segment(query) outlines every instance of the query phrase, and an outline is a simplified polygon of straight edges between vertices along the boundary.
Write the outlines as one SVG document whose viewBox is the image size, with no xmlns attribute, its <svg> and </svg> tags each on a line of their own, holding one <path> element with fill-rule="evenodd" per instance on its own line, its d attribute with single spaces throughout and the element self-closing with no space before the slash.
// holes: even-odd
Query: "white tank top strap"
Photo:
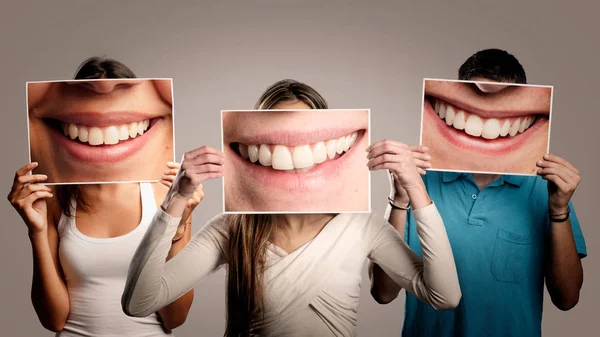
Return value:
<svg viewBox="0 0 600 337">
<path fill-rule="evenodd" d="M 153 187 L 152 183 L 146 182 L 141 182 L 140 185 L 140 189 L 142 205 L 142 219 L 139 225 L 148 226 L 156 212 L 157 208 L 156 201 L 154 195 Z"/>
</svg>

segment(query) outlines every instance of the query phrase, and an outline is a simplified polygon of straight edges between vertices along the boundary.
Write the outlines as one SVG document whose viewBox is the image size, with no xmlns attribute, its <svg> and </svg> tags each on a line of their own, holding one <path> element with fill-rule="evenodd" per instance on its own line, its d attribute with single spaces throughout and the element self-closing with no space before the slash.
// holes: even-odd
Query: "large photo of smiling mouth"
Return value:
<svg viewBox="0 0 600 337">
<path fill-rule="evenodd" d="M 516 116 L 498 117 L 494 118 L 490 117 L 484 117 L 478 114 L 463 110 L 439 98 L 428 96 L 427 98 L 435 113 L 449 126 L 462 131 L 469 136 L 491 140 L 501 137 L 516 137 L 530 129 L 537 121 L 542 122 L 548 118 L 540 114 L 535 114 Z"/>
<path fill-rule="evenodd" d="M 292 146 L 288 146 L 283 144 L 246 144 L 238 142 L 230 143 L 231 149 L 244 160 L 253 164 L 271 168 L 278 171 L 299 174 L 308 172 L 324 163 L 337 160 L 349 152 L 361 137 L 365 130 L 358 130 L 336 138 L 319 141 L 315 143 Z"/>
<path fill-rule="evenodd" d="M 84 115 L 80 115 L 65 117 L 63 121 L 56 118 L 44 119 L 45 124 L 52 130 L 52 134 L 57 143 L 71 158 L 88 163 L 115 163 L 130 157 L 140 150 L 163 119 L 162 117 L 148 117 L 132 115 L 107 118 L 103 119 L 98 117 L 88 118 Z"/>
</svg>

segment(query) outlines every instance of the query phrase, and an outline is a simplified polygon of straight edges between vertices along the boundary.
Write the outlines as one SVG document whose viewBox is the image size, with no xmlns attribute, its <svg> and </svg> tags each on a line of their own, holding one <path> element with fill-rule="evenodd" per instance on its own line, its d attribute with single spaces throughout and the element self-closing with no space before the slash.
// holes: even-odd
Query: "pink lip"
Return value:
<svg viewBox="0 0 600 337">
<path fill-rule="evenodd" d="M 69 156 L 74 159 L 80 161 L 99 164 L 106 163 L 115 163 L 130 157 L 143 148 L 147 141 L 155 132 L 155 130 L 164 119 L 157 119 L 143 135 L 139 135 L 135 138 L 113 145 L 109 145 L 91 146 L 71 139 L 65 136 L 59 131 L 54 128 L 50 127 L 51 133 L 60 147 L 64 149 Z"/>
<path fill-rule="evenodd" d="M 243 172 L 263 186 L 286 191 L 289 193 L 307 193 L 319 190 L 323 188 L 327 182 L 333 180 L 343 168 L 347 160 L 355 154 L 357 146 L 354 146 L 342 156 L 334 160 L 329 160 L 318 165 L 304 173 L 295 174 L 273 169 L 269 166 L 263 166 L 259 164 L 254 164 L 234 153 L 230 157 L 235 158 L 231 160 L 236 161 L 234 165 L 239 165 L 244 168 Z M 359 144 L 366 133 L 362 132 L 358 136 L 355 144 Z"/>
<path fill-rule="evenodd" d="M 498 118 L 517 117 L 543 114 L 544 115 L 549 115 L 549 112 L 531 111 L 489 111 L 480 109 L 470 105 L 464 102 L 460 102 L 454 99 L 443 97 L 443 95 L 433 95 L 426 93 L 425 101 L 428 101 L 427 96 L 430 96 L 436 99 L 444 101 L 464 111 L 486 118 Z"/>
<path fill-rule="evenodd" d="M 105 127 L 110 126 L 128 124 L 134 122 L 139 122 L 159 117 L 139 112 L 105 112 L 101 113 L 95 112 L 79 112 L 77 113 L 55 113 L 48 117 L 62 122 L 66 124 L 75 124 L 87 126 Z"/>
<path fill-rule="evenodd" d="M 424 110 L 430 120 L 432 120 L 437 131 L 443 136 L 446 141 L 455 147 L 468 151 L 477 152 L 491 156 L 499 156 L 507 154 L 514 151 L 522 146 L 530 139 L 535 132 L 547 125 L 548 121 L 546 118 L 538 118 L 531 127 L 524 132 L 513 137 L 501 137 L 491 140 L 478 137 L 473 137 L 467 134 L 462 130 L 458 130 L 453 127 L 448 125 L 436 114 L 428 100 L 424 99 Z"/>
</svg>

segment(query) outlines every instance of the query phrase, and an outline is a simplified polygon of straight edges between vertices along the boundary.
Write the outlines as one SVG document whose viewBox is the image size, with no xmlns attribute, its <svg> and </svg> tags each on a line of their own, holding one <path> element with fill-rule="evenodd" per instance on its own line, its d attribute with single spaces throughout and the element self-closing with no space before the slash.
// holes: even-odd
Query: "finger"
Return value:
<svg viewBox="0 0 600 337">
<path fill-rule="evenodd" d="M 540 168 L 542 169 L 538 169 L 538 174 L 542 176 L 550 175 L 554 175 L 557 176 L 563 181 L 568 184 L 574 183 L 573 182 L 573 178 L 564 172 L 566 171 L 556 168 Z"/>
<path fill-rule="evenodd" d="M 554 183 L 561 191 L 565 191 L 569 189 L 568 186 L 569 185 L 563 181 L 559 176 L 550 174 L 549 175 L 545 175 L 541 178 L 543 178 Z"/>
<path fill-rule="evenodd" d="M 22 176 L 26 174 L 31 171 L 38 166 L 38 163 L 36 162 L 31 162 L 33 163 L 28 163 L 28 164 L 22 167 L 16 171 L 13 183 L 17 182 L 18 177 Z"/>
<path fill-rule="evenodd" d="M 394 169 L 395 165 L 394 163 L 387 162 L 383 162 L 385 163 L 378 164 L 370 167 L 369 169 L 372 171 L 385 169 L 390 170 Z"/>
<path fill-rule="evenodd" d="M 39 199 L 43 199 L 52 198 L 53 194 L 49 192 L 45 191 L 37 191 L 23 199 L 22 206 L 23 204 L 23 211 L 27 211 L 32 208 L 33 203 Z"/>
<path fill-rule="evenodd" d="M 30 195 L 36 192 L 41 191 L 45 191 L 51 193 L 52 191 L 50 187 L 44 185 L 36 184 L 29 184 L 18 192 L 16 195 L 16 199 L 21 200 L 19 199 L 24 199 Z"/>
<path fill-rule="evenodd" d="M 33 175 L 23 175 L 17 178 L 17 182 L 23 185 L 28 184 L 41 182 L 47 180 L 48 176 L 41 174 L 37 174 Z"/>
<path fill-rule="evenodd" d="M 537 167 L 544 168 L 554 168 L 564 170 L 566 174 L 567 174 L 573 178 L 574 178 L 579 175 L 578 172 L 574 171 L 570 168 L 569 167 L 557 162 L 549 161 L 545 160 L 541 160 L 536 163 Z"/>
<path fill-rule="evenodd" d="M 371 159 L 366 165 L 370 168 L 374 166 L 379 165 L 383 163 L 391 163 L 395 166 L 399 164 L 401 159 L 402 158 L 398 155 L 388 154 L 384 154 L 377 157 Z"/>
<path fill-rule="evenodd" d="M 224 154 L 220 151 L 214 148 L 207 146 L 203 146 L 199 148 L 191 151 L 184 154 L 184 160 L 191 160 L 201 155 L 208 154 L 210 154 L 218 156 L 222 158 Z"/>
<path fill-rule="evenodd" d="M 417 169 L 419 173 L 419 174 L 424 175 L 426 175 L 426 171 L 423 169 L 419 167 L 417 167 Z"/>
<path fill-rule="evenodd" d="M 392 140 L 383 140 L 374 143 L 367 147 L 366 151 L 369 152 L 374 148 L 379 146 L 386 145 L 390 145 L 402 147 L 407 148 L 409 146 L 401 142 Z"/>
<path fill-rule="evenodd" d="M 413 152 L 412 151 L 412 155 L 415 160 L 429 161 L 431 160 L 431 156 L 425 153 Z"/>
<path fill-rule="evenodd" d="M 417 168 L 424 169 L 430 168 L 431 166 L 430 162 L 417 159 L 416 158 L 415 163 L 417 167 Z"/>
<path fill-rule="evenodd" d="M 555 162 L 563 165 L 567 167 L 577 174 L 579 174 L 579 173 L 578 169 L 569 162 L 566 160 L 562 158 L 552 154 L 545 154 L 544 157 L 545 160 Z"/>
<path fill-rule="evenodd" d="M 205 164 L 203 165 L 191 168 L 188 170 L 186 170 L 186 175 L 190 174 L 191 175 L 195 175 L 207 173 L 218 173 L 223 171 L 223 167 L 222 165 L 210 164 Z"/>
<path fill-rule="evenodd" d="M 222 167 L 223 161 L 223 157 L 218 155 L 212 154 L 203 154 L 184 162 L 182 168 L 186 170 L 188 170 L 192 168 L 193 167 L 201 166 L 206 164 L 210 164 L 221 165 Z"/>
<path fill-rule="evenodd" d="M 169 168 L 171 169 L 167 169 L 164 171 L 164 175 L 169 176 L 176 176 L 179 171 L 179 168 Z"/>
<path fill-rule="evenodd" d="M 206 181 L 206 180 L 219 178 L 223 176 L 223 172 L 213 172 L 209 173 L 201 174 L 200 177 L 202 181 Z"/>
<path fill-rule="evenodd" d="M 180 163 L 176 162 L 168 162 L 167 165 L 168 168 L 177 168 L 177 170 L 180 166 Z"/>
<path fill-rule="evenodd" d="M 368 160 L 369 159 L 385 154 L 398 154 L 410 152 L 408 149 L 408 147 L 404 147 L 396 144 L 388 143 L 389 144 L 384 144 L 376 146 L 373 147 L 367 156 Z"/>
</svg>

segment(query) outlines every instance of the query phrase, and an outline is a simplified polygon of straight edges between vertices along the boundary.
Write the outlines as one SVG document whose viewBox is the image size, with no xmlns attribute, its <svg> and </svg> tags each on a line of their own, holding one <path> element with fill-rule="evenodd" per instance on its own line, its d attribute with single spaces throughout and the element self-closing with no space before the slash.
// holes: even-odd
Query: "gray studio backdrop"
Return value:
<svg viewBox="0 0 600 337">
<path fill-rule="evenodd" d="M 176 147 L 177 157 L 201 144 L 220 148 L 220 109 L 249 109 L 267 85 L 284 78 L 293 78 L 311 84 L 327 98 L 332 108 L 370 108 L 372 112 L 372 141 L 388 138 L 418 143 L 421 107 L 422 77 L 456 79 L 458 66 L 474 52 L 482 48 L 499 47 L 514 53 L 525 67 L 530 83 L 555 85 L 551 146 L 551 151 L 567 158 L 582 171 L 582 184 L 575 195 L 575 202 L 587 243 L 590 256 L 584 260 L 585 279 L 580 304 L 567 313 L 554 308 L 546 295 L 543 330 L 545 336 L 563 336 L 577 330 L 579 336 L 597 336 L 597 306 L 600 290 L 600 274 L 597 263 L 600 229 L 596 213 L 597 191 L 600 186 L 596 174 L 599 160 L 596 122 L 600 123 L 597 101 L 598 62 L 597 23 L 598 3 L 573 1 L 559 5 L 540 0 L 527 2 L 508 0 L 483 4 L 479 1 L 430 2 L 332 1 L 246 1 L 205 4 L 199 1 L 37 1 L 3 2 L 0 17 L 2 121 L 0 125 L 2 140 L 1 191 L 9 192 L 15 170 L 27 162 L 25 82 L 35 80 L 58 80 L 71 78 L 80 62 L 89 56 L 105 54 L 126 63 L 141 77 L 172 77 L 174 81 Z M 52 336 L 38 322 L 29 298 L 32 268 L 31 249 L 25 225 L 7 201 L 0 203 L 2 218 L 0 241 L 1 269 L 0 336 Z M 175 331 L 177 336 L 219 336 L 224 332 L 225 312 L 225 272 L 221 271 L 207 278 L 196 290 L 194 303 L 186 324 Z M 358 336 L 399 336 L 402 324 L 404 295 L 387 306 L 378 305 L 369 295 L 369 284 L 365 269 L 358 325 Z M 194 213 L 194 231 L 222 209 L 221 180 L 205 183 L 205 199 Z M 384 171 L 372 176 L 372 202 L 374 211 L 384 213 L 389 183 Z"/>
</svg>

